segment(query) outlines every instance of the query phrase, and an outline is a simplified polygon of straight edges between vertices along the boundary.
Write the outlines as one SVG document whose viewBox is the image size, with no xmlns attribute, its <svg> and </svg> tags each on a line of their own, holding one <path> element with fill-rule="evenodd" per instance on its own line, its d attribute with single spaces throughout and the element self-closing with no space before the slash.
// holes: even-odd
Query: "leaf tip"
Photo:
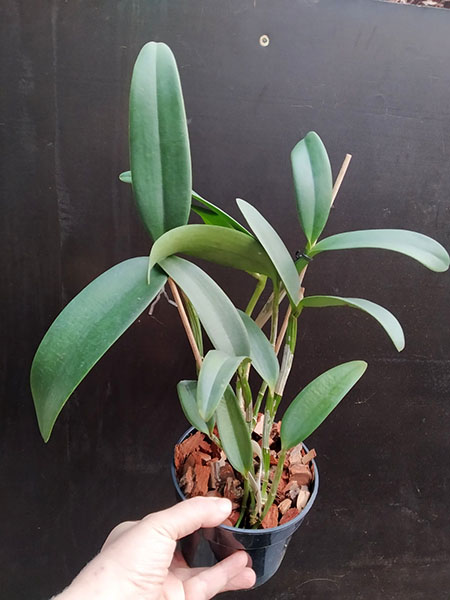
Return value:
<svg viewBox="0 0 450 600">
<path fill-rule="evenodd" d="M 355 360 L 357 361 L 353 361 L 356 368 L 357 366 L 359 371 L 360 370 L 362 376 L 367 369 L 368 365 L 368 364 L 366 361 L 362 360 Z"/>
</svg>

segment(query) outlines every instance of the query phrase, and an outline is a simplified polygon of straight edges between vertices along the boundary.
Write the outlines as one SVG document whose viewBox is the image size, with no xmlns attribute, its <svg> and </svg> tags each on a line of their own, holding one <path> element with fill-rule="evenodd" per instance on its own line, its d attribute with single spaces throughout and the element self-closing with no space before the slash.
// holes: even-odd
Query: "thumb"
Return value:
<svg viewBox="0 0 450 600">
<path fill-rule="evenodd" d="M 203 527 L 213 527 L 221 524 L 230 514 L 232 509 L 232 505 L 230 500 L 224 498 L 206 497 L 196 497 L 181 502 L 174 506 L 165 510 L 151 514 L 143 519 L 143 524 L 152 529 L 156 530 L 164 535 L 168 538 L 174 541 L 186 536 Z"/>
</svg>

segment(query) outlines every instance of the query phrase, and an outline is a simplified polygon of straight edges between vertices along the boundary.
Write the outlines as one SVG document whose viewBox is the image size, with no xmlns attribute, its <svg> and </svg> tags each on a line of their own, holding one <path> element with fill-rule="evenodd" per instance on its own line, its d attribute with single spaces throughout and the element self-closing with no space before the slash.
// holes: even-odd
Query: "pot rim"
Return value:
<svg viewBox="0 0 450 600">
<path fill-rule="evenodd" d="M 290 527 L 305 517 L 311 508 L 317 496 L 319 485 L 319 473 L 315 459 L 311 459 L 314 469 L 314 476 L 313 489 L 310 497 L 306 505 L 300 513 L 293 519 L 282 525 L 275 527 L 264 529 L 252 529 L 236 527 L 221 524 L 217 526 L 222 529 L 236 533 L 237 532 L 246 533 L 250 535 L 255 535 L 273 532 L 281 532 Z M 187 500 L 179 485 L 175 468 L 174 460 L 172 460 L 171 467 L 171 473 L 173 482 L 176 490 L 182 501 Z M 182 442 L 191 432 L 196 431 L 196 428 L 190 427 L 179 439 L 176 443 L 178 444 Z M 304 449 L 308 452 L 307 446 L 302 442 Z"/>
</svg>

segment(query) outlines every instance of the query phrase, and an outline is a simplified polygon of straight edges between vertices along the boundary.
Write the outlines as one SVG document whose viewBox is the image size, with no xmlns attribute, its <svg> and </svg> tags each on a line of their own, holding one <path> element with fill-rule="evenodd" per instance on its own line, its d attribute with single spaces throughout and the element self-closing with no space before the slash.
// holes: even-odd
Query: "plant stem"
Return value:
<svg viewBox="0 0 450 600">
<path fill-rule="evenodd" d="M 214 433 L 210 432 L 209 435 L 210 439 L 217 445 L 219 449 L 223 450 L 222 445 L 219 439 Z"/>
<path fill-rule="evenodd" d="M 179 314 L 184 327 L 195 358 L 197 369 L 200 370 L 202 363 L 202 359 L 192 330 L 177 287 L 174 281 L 170 277 L 168 280 L 172 293 L 174 299 L 176 303 Z"/>
<path fill-rule="evenodd" d="M 278 330 L 279 301 L 280 291 L 278 282 L 274 286 L 272 308 L 271 324 L 270 341 L 274 348 L 275 348 Z"/>
<path fill-rule="evenodd" d="M 269 479 L 270 463 L 270 456 L 269 439 L 272 426 L 271 409 L 273 399 L 273 395 L 269 392 L 267 400 L 266 407 L 264 414 L 262 445 L 262 462 L 261 466 L 262 472 L 262 485 L 261 489 L 262 503 L 265 504 L 267 497 L 267 488 Z"/>
<path fill-rule="evenodd" d="M 266 391 L 268 387 L 268 386 L 267 382 L 263 381 L 263 383 L 262 383 L 259 391 L 257 397 L 253 410 L 253 421 L 252 430 L 256 425 L 257 419 L 260 408 Z"/>
<path fill-rule="evenodd" d="M 249 494 L 249 483 L 247 479 L 248 478 L 244 478 L 244 493 L 241 505 L 241 509 L 239 517 L 235 525 L 237 529 L 241 523 L 246 511 Z"/>
<path fill-rule="evenodd" d="M 248 472 L 247 475 L 248 481 L 253 493 L 256 504 L 254 508 L 255 512 L 258 517 L 261 516 L 263 503 L 262 500 L 261 492 L 255 478 L 252 473 Z M 251 517 L 252 518 L 252 514 Z"/>
<path fill-rule="evenodd" d="M 268 498 L 261 516 L 261 521 L 263 520 L 273 503 L 275 499 L 278 487 L 281 477 L 283 470 L 284 463 L 286 456 L 287 450 L 283 448 L 280 452 L 278 462 L 272 483 L 271 482 L 270 492 Z"/>
<path fill-rule="evenodd" d="M 252 295 L 244 312 L 250 317 L 260 297 L 265 288 L 267 280 L 267 276 L 263 275 L 255 274 L 256 279 L 257 278 L 258 282 Z"/>
<path fill-rule="evenodd" d="M 277 356 L 278 354 L 288 325 L 288 321 L 291 314 L 292 309 L 290 304 L 289 304 L 277 339 L 275 346 L 275 352 Z"/>
<path fill-rule="evenodd" d="M 262 442 L 262 454 L 263 458 L 262 465 L 262 486 L 261 493 L 263 505 L 265 503 L 267 495 L 267 489 L 270 466 L 270 451 L 269 444 L 270 432 L 272 427 L 273 421 L 271 414 L 273 401 L 273 392 L 269 390 L 264 413 L 263 435 Z M 277 338 L 278 328 L 279 302 L 279 287 L 278 283 L 274 283 L 271 326 L 270 339 L 271 344 L 275 347 Z"/>
<path fill-rule="evenodd" d="M 274 291 L 271 294 L 258 315 L 255 320 L 256 324 L 261 328 L 264 326 L 271 316 L 273 312 L 273 305 Z M 284 288 L 280 288 L 278 301 L 279 305 L 286 296 L 286 291 Z"/>
</svg>

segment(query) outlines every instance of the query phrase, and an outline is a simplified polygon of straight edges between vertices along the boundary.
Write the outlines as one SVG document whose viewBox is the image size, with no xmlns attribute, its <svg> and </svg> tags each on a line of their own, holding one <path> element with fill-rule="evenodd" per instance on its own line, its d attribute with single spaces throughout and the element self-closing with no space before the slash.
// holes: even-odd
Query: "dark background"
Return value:
<svg viewBox="0 0 450 600">
<path fill-rule="evenodd" d="M 165 41 L 172 47 L 180 68 L 191 138 L 195 190 L 237 216 L 234 200 L 238 195 L 255 204 L 273 223 L 293 252 L 303 244 L 293 200 L 288 152 L 312 128 L 324 139 L 336 174 L 347 151 L 354 157 L 331 216 L 326 233 L 362 228 L 392 227 L 420 230 L 449 247 L 450 12 L 366 0 L 67 0 L 1 1 L 1 251 L 0 550 L 0 596 L 6 600 L 45 599 L 60 590 L 99 548 L 107 533 L 118 521 L 138 518 L 174 501 L 169 472 L 172 446 L 186 427 L 175 393 L 176 381 L 193 376 L 193 362 L 174 308 L 161 300 L 152 319 L 145 314 L 98 364 L 64 409 L 47 446 L 40 440 L 28 384 L 29 366 L 40 339 L 61 308 L 94 277 L 123 259 L 148 253 L 149 243 L 135 211 L 128 186 L 119 182 L 116 175 L 127 168 L 127 98 L 132 65 L 141 46 L 148 40 Z M 450 594 L 449 485 L 449 275 L 432 273 L 402 255 L 363 250 L 325 254 L 316 260 L 304 281 L 308 292 L 366 297 L 391 309 L 404 325 L 408 347 L 399 355 L 376 323 L 346 308 L 305 312 L 301 319 L 298 359 L 286 393 L 289 398 L 321 371 L 347 359 L 368 359 L 369 369 L 363 380 L 307 443 L 317 449 L 322 490 L 306 522 L 294 538 L 279 573 L 264 587 L 245 598 L 304 599 L 448 599 Z M 250 294 L 250 281 L 244 276 L 216 268 L 211 271 L 240 306 Z M 268 48 L 258 44 L 262 33 L 271 36 Z"/>
</svg>

